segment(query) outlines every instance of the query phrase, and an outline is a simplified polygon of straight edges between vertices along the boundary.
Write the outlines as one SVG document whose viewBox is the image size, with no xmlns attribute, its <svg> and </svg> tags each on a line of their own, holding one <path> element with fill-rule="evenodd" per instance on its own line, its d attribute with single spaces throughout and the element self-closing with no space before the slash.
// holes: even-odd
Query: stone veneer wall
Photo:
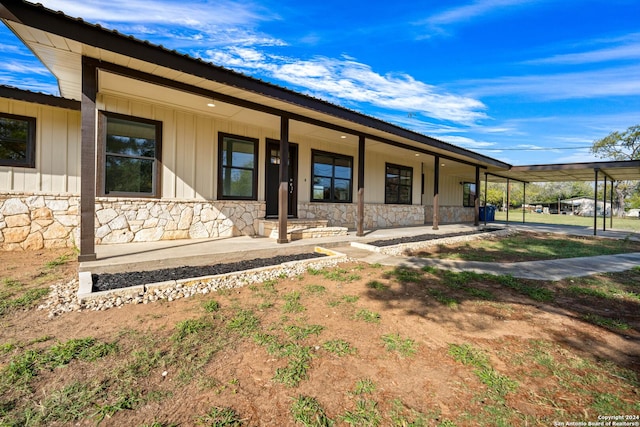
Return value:
<svg viewBox="0 0 640 427">
<path fill-rule="evenodd" d="M 157 200 L 118 198 L 96 198 L 96 244 L 105 244 L 212 237 L 226 237 L 257 234 L 258 220 L 265 217 L 265 202 Z M 0 195 L 0 250 L 35 250 L 47 248 L 75 247 L 79 239 L 79 196 L 70 194 L 42 194 L 6 193 Z"/>
<path fill-rule="evenodd" d="M 424 224 L 425 218 L 424 206 L 418 205 L 365 204 L 365 216 L 364 227 L 369 229 L 374 228 L 385 228 L 420 225 Z M 298 203 L 298 217 L 302 219 L 319 219 L 328 220 L 328 226 L 333 227 L 335 226 L 346 227 L 353 229 L 357 227 L 357 205 L 353 203 Z"/>
<path fill-rule="evenodd" d="M 258 235 L 258 221 L 265 217 L 265 203 L 253 201 L 208 201 L 162 200 L 118 198 L 96 198 L 96 244 L 108 244 L 198 238 L 229 237 L 243 235 Z M 35 250 L 45 248 L 74 247 L 79 240 L 79 196 L 70 194 L 43 194 L 8 193 L 0 195 L 0 248 L 6 250 Z M 386 228 L 419 225 L 432 222 L 432 207 L 416 205 L 365 204 L 365 228 Z M 356 228 L 356 203 L 299 203 L 298 216 L 302 219 L 328 219 L 328 226 Z M 441 206 L 440 211 L 440 223 L 472 222 L 474 218 L 474 209 L 452 206 Z"/>
<path fill-rule="evenodd" d="M 264 218 L 266 210 L 265 202 L 245 201 L 207 201 L 161 200 L 114 198 L 96 198 L 96 244 L 106 244 L 199 238 L 228 237 L 243 235 L 256 235 L 258 230 L 258 220 Z"/>
<path fill-rule="evenodd" d="M 55 248 L 74 247 L 78 241 L 79 217 L 78 213 L 79 205 L 79 197 L 68 194 L 49 194 L 5 193 L 0 195 L 0 248 L 4 250 L 36 250 L 46 248 Z"/>
<path fill-rule="evenodd" d="M 440 216 L 439 219 L 439 223 L 443 224 L 448 223 L 457 223 L 474 222 L 474 208 L 468 208 L 457 206 L 440 206 L 439 211 Z M 433 206 L 425 206 L 425 223 L 433 223 Z"/>
</svg>

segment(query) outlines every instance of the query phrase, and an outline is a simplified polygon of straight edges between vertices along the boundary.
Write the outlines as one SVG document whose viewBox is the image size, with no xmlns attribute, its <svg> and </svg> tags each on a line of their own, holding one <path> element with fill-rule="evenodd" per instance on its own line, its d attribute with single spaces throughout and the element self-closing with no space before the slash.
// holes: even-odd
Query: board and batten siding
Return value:
<svg viewBox="0 0 640 427">
<path fill-rule="evenodd" d="M 79 194 L 80 188 L 80 112 L 62 108 L 3 98 L 0 101 L 0 112 L 35 118 L 36 122 L 35 168 L 0 166 L 0 192 L 6 192 L 64 194 Z"/>
</svg>

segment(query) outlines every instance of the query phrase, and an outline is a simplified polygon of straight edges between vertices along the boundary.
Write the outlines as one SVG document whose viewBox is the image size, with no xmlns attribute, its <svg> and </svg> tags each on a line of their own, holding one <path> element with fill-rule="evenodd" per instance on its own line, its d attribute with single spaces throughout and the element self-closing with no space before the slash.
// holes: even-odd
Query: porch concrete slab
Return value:
<svg viewBox="0 0 640 427">
<path fill-rule="evenodd" d="M 243 236 L 227 238 L 179 240 L 105 245 L 96 245 L 97 260 L 81 263 L 79 270 L 95 273 L 109 273 L 152 270 L 185 266 L 196 266 L 235 262 L 243 260 L 313 252 L 316 246 L 328 248 L 346 245 L 353 241 L 368 242 L 385 239 L 426 234 L 437 234 L 460 233 L 475 231 L 479 228 L 468 224 L 453 224 L 441 226 L 435 231 L 430 225 L 389 229 L 368 230 L 364 236 L 356 236 L 354 231 L 349 231 L 346 235 L 295 240 L 279 245 L 276 240 L 260 236 L 251 237 Z"/>
<path fill-rule="evenodd" d="M 80 264 L 80 271 L 89 271 L 96 274 L 135 271 L 236 262 L 243 260 L 313 252 L 316 246 L 335 249 L 351 257 L 365 262 L 393 266 L 404 266 L 418 268 L 428 266 L 455 271 L 470 271 L 493 274 L 509 274 L 515 277 L 544 280 L 557 280 L 568 277 L 576 277 L 604 272 L 624 271 L 640 265 L 640 254 L 629 254 L 507 264 L 425 259 L 386 255 L 352 247 L 351 242 L 369 243 L 374 241 L 427 234 L 447 234 L 473 232 L 484 227 L 482 222 L 479 227 L 468 224 L 452 224 L 442 225 L 435 231 L 431 225 L 367 231 L 364 236 L 356 236 L 353 230 L 342 236 L 295 240 L 285 244 L 279 244 L 273 239 L 262 237 L 251 237 L 245 236 L 228 238 L 166 241 L 96 246 L 97 260 Z M 486 226 L 491 227 L 588 236 L 593 236 L 593 229 L 588 227 L 563 226 L 529 223 L 488 222 Z M 639 233 L 617 230 L 599 231 L 597 235 L 601 237 L 640 240 Z"/>
</svg>

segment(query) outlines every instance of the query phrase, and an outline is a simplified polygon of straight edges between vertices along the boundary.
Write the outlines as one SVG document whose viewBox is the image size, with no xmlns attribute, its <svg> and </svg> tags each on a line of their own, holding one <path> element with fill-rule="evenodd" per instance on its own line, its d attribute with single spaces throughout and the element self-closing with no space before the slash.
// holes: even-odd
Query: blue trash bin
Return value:
<svg viewBox="0 0 640 427">
<path fill-rule="evenodd" d="M 479 209 L 479 220 L 481 221 L 485 221 L 485 208 L 484 206 L 480 206 Z"/>
<path fill-rule="evenodd" d="M 490 206 L 485 207 L 488 209 L 486 209 L 487 221 L 495 221 L 495 210 L 496 210 L 495 206 L 490 205 Z"/>
</svg>

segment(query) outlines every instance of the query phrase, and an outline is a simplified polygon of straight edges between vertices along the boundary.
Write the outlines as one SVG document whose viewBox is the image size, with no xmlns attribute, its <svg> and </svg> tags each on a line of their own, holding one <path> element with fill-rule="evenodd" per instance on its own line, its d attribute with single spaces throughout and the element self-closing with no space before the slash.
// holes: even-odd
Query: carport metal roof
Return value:
<svg viewBox="0 0 640 427">
<path fill-rule="evenodd" d="M 557 182 L 580 181 L 594 181 L 596 170 L 601 178 L 606 176 L 610 181 L 635 180 L 640 180 L 640 160 L 633 160 L 629 161 L 613 161 L 555 164 L 512 166 L 509 170 L 488 174 L 488 180 L 492 182 L 503 182 L 508 179 L 527 183 L 536 182 Z"/>
</svg>

